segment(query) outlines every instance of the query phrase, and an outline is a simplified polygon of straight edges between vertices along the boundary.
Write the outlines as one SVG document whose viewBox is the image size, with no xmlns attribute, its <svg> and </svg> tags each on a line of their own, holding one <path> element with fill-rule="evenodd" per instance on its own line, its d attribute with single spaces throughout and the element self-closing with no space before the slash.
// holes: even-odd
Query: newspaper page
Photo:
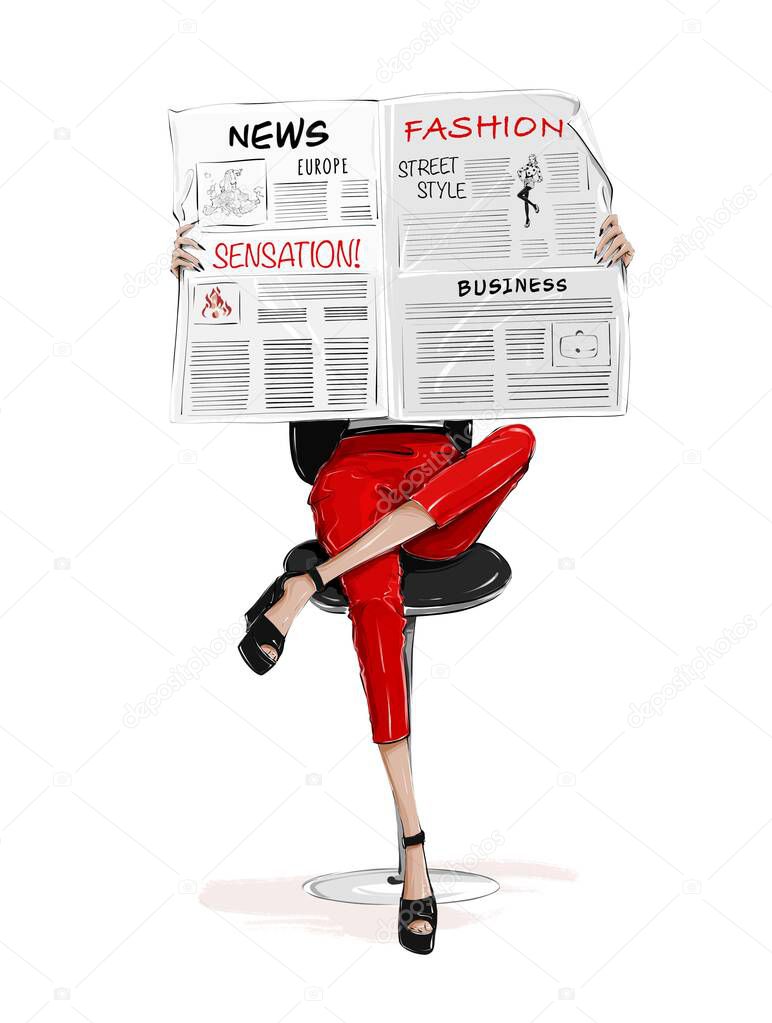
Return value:
<svg viewBox="0 0 772 1023">
<path fill-rule="evenodd" d="M 378 416 L 386 413 L 384 316 L 378 284 L 381 279 L 382 240 L 379 213 L 379 132 L 377 103 L 370 101 L 232 104 L 169 112 L 173 151 L 175 215 L 179 223 L 196 224 L 190 233 L 205 249 L 196 251 L 204 270 L 183 270 L 180 281 L 172 397 L 173 421 L 275 421 Z"/>
<path fill-rule="evenodd" d="M 428 96 L 392 100 L 382 106 L 385 259 L 394 269 L 387 282 L 391 415 L 402 420 L 478 417 L 501 418 L 565 415 L 609 415 L 625 413 L 627 397 L 628 350 L 625 272 L 621 263 L 605 270 L 593 259 L 601 225 L 610 208 L 612 187 L 600 163 L 589 124 L 576 98 L 556 92 L 512 92 Z"/>
</svg>

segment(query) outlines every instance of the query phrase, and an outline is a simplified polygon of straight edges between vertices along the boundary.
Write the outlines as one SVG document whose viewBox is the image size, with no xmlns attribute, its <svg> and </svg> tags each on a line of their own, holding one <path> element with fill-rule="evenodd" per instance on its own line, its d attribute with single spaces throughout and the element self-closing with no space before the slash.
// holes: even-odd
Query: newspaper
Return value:
<svg viewBox="0 0 772 1023">
<path fill-rule="evenodd" d="M 180 279 L 172 402 L 174 421 L 273 421 L 383 417 L 412 422 L 457 418 L 513 418 L 562 415 L 615 415 L 627 410 L 628 324 L 624 266 L 596 266 L 594 254 L 601 224 L 610 211 L 612 190 L 579 100 L 558 92 L 497 92 L 428 96 L 379 101 L 231 104 L 170 112 L 176 219 L 196 225 L 190 234 L 204 246 L 201 271 L 183 271 Z"/>
</svg>

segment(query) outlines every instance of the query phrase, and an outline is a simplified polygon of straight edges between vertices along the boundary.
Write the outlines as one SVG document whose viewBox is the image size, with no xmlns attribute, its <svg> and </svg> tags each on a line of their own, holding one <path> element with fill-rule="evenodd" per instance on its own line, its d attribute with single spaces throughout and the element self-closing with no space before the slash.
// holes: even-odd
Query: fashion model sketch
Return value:
<svg viewBox="0 0 772 1023">
<path fill-rule="evenodd" d="M 415 425 L 380 420 L 337 424 L 329 457 L 319 471 L 309 498 L 318 538 L 329 558 L 306 573 L 285 573 L 268 586 L 247 613 L 247 632 L 239 648 L 244 660 L 259 676 L 275 668 L 294 622 L 314 593 L 339 577 L 346 596 L 374 740 L 378 746 L 403 826 L 406 863 L 398 926 L 399 942 L 408 950 L 425 955 L 433 950 L 437 928 L 437 906 L 428 873 L 408 750 L 409 721 L 403 653 L 405 618 L 401 588 L 400 549 L 424 559 L 448 559 L 468 550 L 527 472 L 535 448 L 534 434 L 526 424 L 504 425 L 464 452 L 442 423 Z M 614 214 L 602 224 L 595 254 L 598 262 L 629 264 L 634 254 Z M 172 260 L 173 273 L 202 267 L 194 251 L 203 247 L 188 237 L 191 223 L 178 229 Z M 529 221 L 529 193 L 541 176 L 533 157 L 520 173 L 525 186 L 519 195 L 526 205 L 526 225 Z M 232 181 L 226 191 L 238 188 Z"/>
<path fill-rule="evenodd" d="M 530 227 L 530 212 L 532 208 L 535 214 L 539 213 L 539 206 L 528 197 L 537 183 L 542 183 L 543 177 L 535 154 L 531 154 L 524 166 L 518 169 L 518 176 L 523 183 L 523 188 L 517 194 L 517 198 L 523 200 L 525 212 L 525 220 L 524 224 L 526 228 Z"/>
</svg>

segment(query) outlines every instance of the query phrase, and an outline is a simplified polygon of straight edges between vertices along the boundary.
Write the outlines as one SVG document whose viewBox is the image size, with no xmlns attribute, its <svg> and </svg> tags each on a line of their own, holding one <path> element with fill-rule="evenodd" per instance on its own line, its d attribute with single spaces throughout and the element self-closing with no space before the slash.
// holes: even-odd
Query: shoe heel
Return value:
<svg viewBox="0 0 772 1023">
<path fill-rule="evenodd" d="M 282 597 L 286 580 L 304 574 L 300 572 L 286 573 L 277 578 L 245 613 L 247 633 L 237 647 L 244 662 L 256 673 L 262 675 L 275 666 L 281 656 L 286 638 L 266 617 L 266 611 Z M 317 570 L 313 567 L 307 570 L 319 592 L 324 586 Z M 262 649 L 262 645 L 270 645 L 276 650 L 276 659 L 269 657 Z"/>
</svg>

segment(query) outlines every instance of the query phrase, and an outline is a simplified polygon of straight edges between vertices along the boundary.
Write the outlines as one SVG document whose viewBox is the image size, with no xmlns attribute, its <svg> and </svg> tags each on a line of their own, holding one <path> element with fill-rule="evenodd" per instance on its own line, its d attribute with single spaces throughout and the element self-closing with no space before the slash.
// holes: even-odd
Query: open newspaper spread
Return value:
<svg viewBox="0 0 772 1023">
<path fill-rule="evenodd" d="M 169 113 L 173 147 L 175 215 L 180 223 L 195 223 L 190 235 L 203 244 L 202 270 L 181 272 L 171 409 L 174 421 L 270 421 L 384 417 L 413 422 L 455 418 L 524 418 L 537 416 L 622 414 L 626 409 L 628 362 L 625 268 L 597 266 L 593 257 L 601 224 L 610 210 L 612 187 L 601 165 L 590 126 L 576 98 L 552 91 L 433 95 L 384 101 L 230 104 Z"/>
</svg>

